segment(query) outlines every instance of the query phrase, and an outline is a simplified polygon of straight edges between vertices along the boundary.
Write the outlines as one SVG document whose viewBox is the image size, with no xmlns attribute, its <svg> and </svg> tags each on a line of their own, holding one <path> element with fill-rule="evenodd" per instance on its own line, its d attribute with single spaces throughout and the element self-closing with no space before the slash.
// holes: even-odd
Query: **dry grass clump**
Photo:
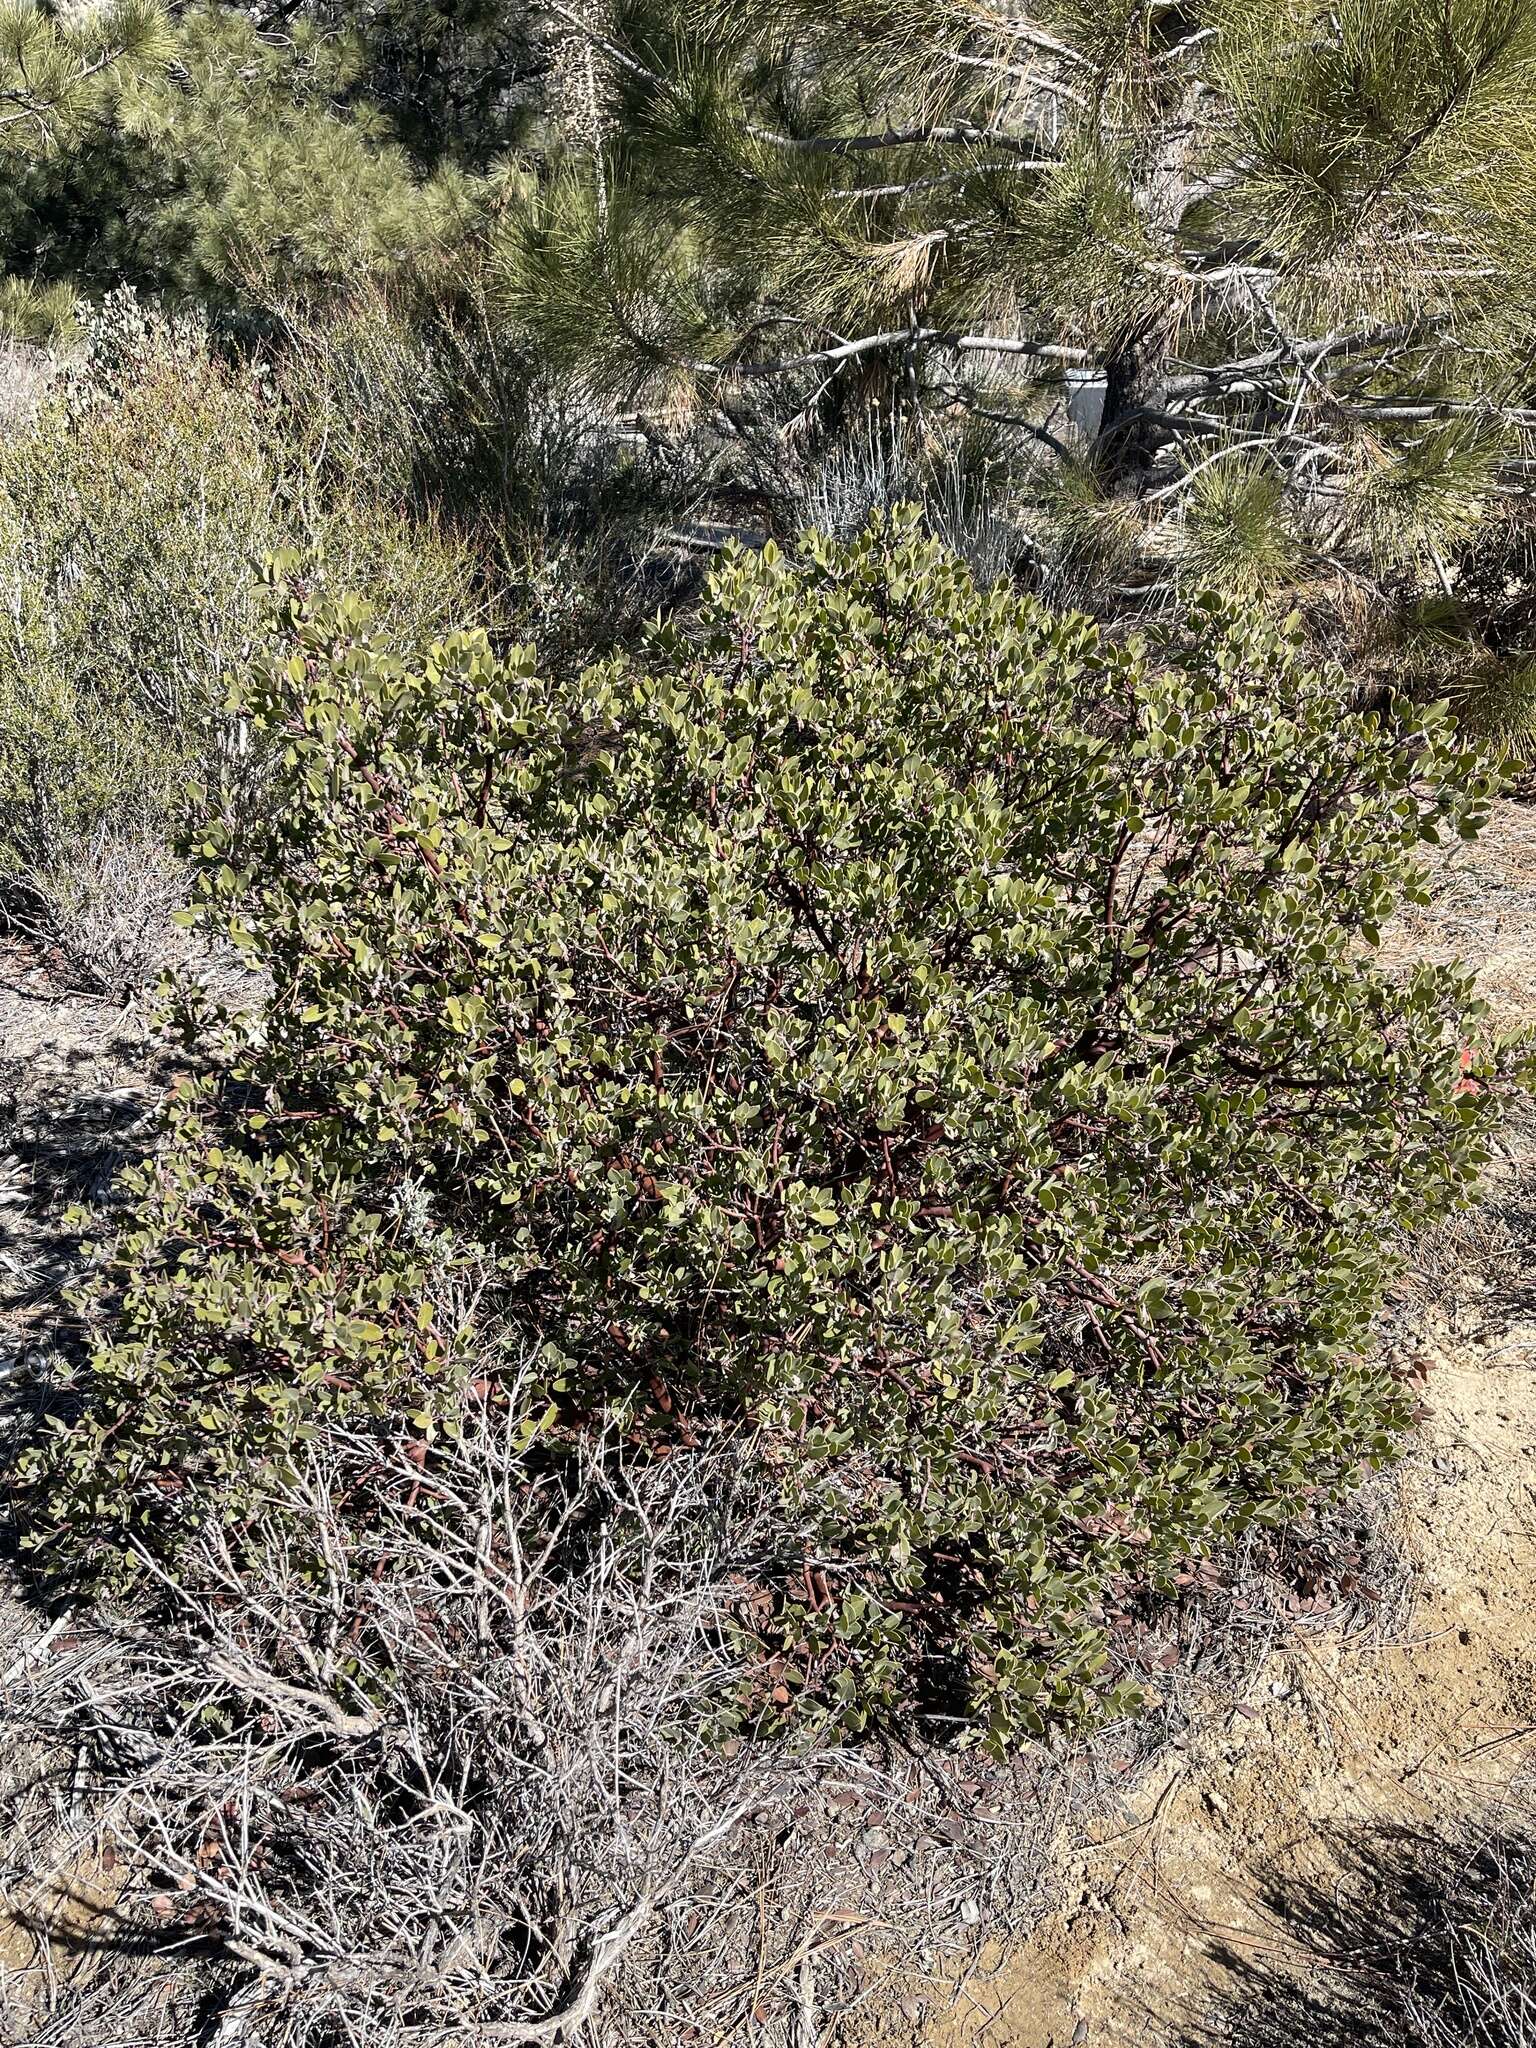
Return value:
<svg viewBox="0 0 1536 2048">
<path fill-rule="evenodd" d="M 11 926 L 45 947 L 56 960 L 66 986 L 126 1001 L 154 984 L 162 973 L 186 957 L 186 936 L 172 919 L 185 900 L 185 869 L 167 849 L 162 829 L 121 830 L 102 823 L 77 840 L 66 858 L 31 873 L 26 893 L 12 909 Z"/>
<path fill-rule="evenodd" d="M 481 1412 L 459 1441 L 434 1448 L 341 1428 L 320 1433 L 241 1533 L 202 1536 L 179 1585 L 148 1571 L 143 1593 L 116 1612 L 41 1630 L 7 1674 L 6 1718 L 40 1763 L 4 1798 L 5 1892 L 37 1947 L 27 1982 L 35 2026 L 98 2027 L 136 1979 L 157 1996 L 154 2040 L 185 2040 L 186 2000 L 164 1998 L 168 1958 L 192 1973 L 215 2040 L 283 2048 L 461 2041 L 626 2044 L 753 2039 L 795 2047 L 860 2002 L 955 1971 L 1044 1900 L 1047 1852 L 1081 1778 L 1045 1753 L 1004 1767 L 972 1757 L 795 1749 L 726 1732 L 741 1685 L 738 1603 L 785 1537 L 741 1447 L 638 1466 L 604 1445 L 560 1473 L 537 1474 L 514 1424 L 515 1407 Z M 93 1953 L 90 1995 L 57 1956 Z"/>
<path fill-rule="evenodd" d="M 862 2008 L 914 2022 L 947 2008 L 987 1942 L 1016 1935 L 1051 1903 L 1054 1872 L 1079 1816 L 1119 1806 L 1142 1765 L 1192 1718 L 1236 1697 L 1287 1628 L 1351 1619 L 1339 1567 L 1313 1599 L 1299 1550 L 1245 1552 L 1222 1581 L 1194 1587 L 1174 1630 L 1163 1712 L 1070 1750 L 1042 1746 L 1002 1763 L 969 1752 L 803 1749 L 729 1732 L 741 1680 L 740 1602 L 790 1538 L 742 1445 L 641 1465 L 608 1443 L 557 1474 L 533 1468 L 511 1406 L 480 1412 L 461 1440 L 435 1447 L 342 1427 L 321 1432 L 239 1535 L 207 1531 L 178 1585 L 148 1569 L 143 1593 L 112 1613 L 39 1625 L 5 1671 L 0 1708 L 31 1765 L 0 1799 L 4 1889 L 29 1965 L 14 1981 L 27 2000 L 29 2040 L 210 2041 L 264 2048 L 571 2041 L 609 2048 L 742 2040 L 786 2048 L 833 2038 Z"/>
</svg>

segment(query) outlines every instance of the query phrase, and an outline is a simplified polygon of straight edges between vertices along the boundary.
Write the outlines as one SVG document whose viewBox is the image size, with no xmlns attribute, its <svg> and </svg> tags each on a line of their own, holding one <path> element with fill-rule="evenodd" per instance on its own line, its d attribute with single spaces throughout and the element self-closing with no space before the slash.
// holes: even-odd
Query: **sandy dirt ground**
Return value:
<svg viewBox="0 0 1536 2048">
<path fill-rule="evenodd" d="M 1531 1484 L 1536 1458 L 1536 1326 L 1496 1363 L 1476 1342 L 1450 1346 L 1433 1369 L 1426 1439 L 1404 1478 L 1404 1535 L 1419 1581 L 1409 1632 L 1398 1642 L 1301 1640 L 1267 1661 L 1244 1701 L 1152 1772 L 1139 1789 L 1132 1816 L 1093 1830 L 1103 1838 L 1071 1853 L 1064 1876 L 1065 1900 L 1020 1951 L 986 1959 L 946 2019 L 925 2037 L 941 2047 L 1038 2048 L 1179 2041 L 1228 1992 L 1229 1955 L 1288 1958 L 1303 1972 L 1315 1963 L 1274 1903 L 1353 1873 L 1353 1849 L 1375 1825 L 1442 1824 L 1450 1808 L 1479 1806 L 1500 1791 L 1521 1759 L 1536 1719 L 1536 1634 L 1530 1594 L 1536 1526 Z"/>
<path fill-rule="evenodd" d="M 155 1053 L 142 1004 L 130 1007 L 60 993 L 56 977 L 27 947 L 0 945 L 0 1470 L 14 1440 L 33 1425 L 31 1360 L 66 1340 L 63 1294 L 78 1263 L 75 1235 L 65 1218 L 74 1204 L 98 1207 L 108 1199 L 117 1171 L 146 1141 L 158 1090 Z M 90 1966 L 95 1934 L 113 1887 L 95 1844 L 83 1844 L 66 1799 L 51 1786 L 53 1761 L 0 1725 L 0 1788 L 11 1834 L 0 1846 L 0 1866 L 28 1877 L 0 1902 L 0 2043 L 31 2041 L 44 1994 Z M 29 1657 L 57 1651 L 69 1621 L 21 1597 L 8 1559 L 0 1564 L 0 1681 L 8 1682 Z"/>
</svg>

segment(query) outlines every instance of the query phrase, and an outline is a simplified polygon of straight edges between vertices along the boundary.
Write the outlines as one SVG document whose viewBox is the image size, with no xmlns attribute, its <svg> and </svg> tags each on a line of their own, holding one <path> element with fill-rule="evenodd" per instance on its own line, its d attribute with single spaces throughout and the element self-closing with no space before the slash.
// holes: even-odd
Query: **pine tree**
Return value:
<svg viewBox="0 0 1536 2048">
<path fill-rule="evenodd" d="M 29 304 L 50 311 L 60 291 L 99 294 L 123 284 L 207 305 L 300 304 L 429 260 L 465 232 L 476 211 L 474 182 L 450 164 L 430 173 L 402 147 L 392 122 L 364 90 L 370 54 L 363 37 L 306 13 L 265 31 L 240 8 L 210 3 L 186 8 L 152 39 L 145 33 L 116 64 L 93 58 L 112 22 L 149 21 L 144 0 L 125 0 L 69 30 L 30 12 L 27 45 L 15 44 L 12 70 L 34 82 L 16 131 L 34 138 L 27 157 L 0 186 L 0 305 L 12 325 L 24 324 Z M 66 96 L 52 82 L 78 75 L 82 84 Z M 48 55 L 47 71 L 37 68 L 35 51 Z"/>
<path fill-rule="evenodd" d="M 135 77 L 147 72 L 170 53 L 170 34 L 161 0 L 110 0 L 63 16 L 30 0 L 7 0 L 0 8 L 0 151 L 8 158 L 40 156 L 79 134 L 109 93 L 124 91 Z"/>
<path fill-rule="evenodd" d="M 626 0 L 600 24 L 578 0 L 554 8 L 605 64 L 613 111 L 602 155 L 568 163 L 519 220 L 505 247 L 508 304 L 546 346 L 613 392 L 709 393 L 775 380 L 797 407 L 880 388 L 926 419 L 945 410 L 987 419 L 1034 452 L 1042 528 L 1126 594 L 1213 580 L 1257 592 L 1316 579 L 1406 608 L 1453 592 L 1459 551 L 1523 493 L 1536 312 L 1536 0 L 1040 0 Z"/>
<path fill-rule="evenodd" d="M 258 19 L 263 29 L 280 30 L 299 22 L 351 38 L 359 52 L 357 92 L 388 115 L 395 134 L 418 162 L 429 167 L 445 160 L 484 171 L 501 153 L 527 142 L 536 123 L 551 42 L 530 0 L 270 0 Z"/>
</svg>

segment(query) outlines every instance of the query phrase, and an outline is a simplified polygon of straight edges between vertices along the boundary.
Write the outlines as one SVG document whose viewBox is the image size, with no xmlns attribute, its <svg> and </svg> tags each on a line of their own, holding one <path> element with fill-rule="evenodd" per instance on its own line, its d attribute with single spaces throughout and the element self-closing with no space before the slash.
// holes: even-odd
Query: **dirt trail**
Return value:
<svg viewBox="0 0 1536 2048">
<path fill-rule="evenodd" d="M 1064 1862 L 1061 1903 L 1020 1948 L 987 1957 L 947 2018 L 924 2033 L 926 2048 L 1114 2048 L 1186 2042 L 1227 1999 L 1241 2004 L 1255 1964 L 1303 1975 L 1317 1965 L 1278 1900 L 1334 1895 L 1362 1881 L 1347 1849 L 1379 1825 L 1411 1829 L 1494 1799 L 1531 1754 L 1536 1714 L 1536 1129 L 1511 1130 L 1478 1212 L 1425 1246 L 1402 1321 L 1428 1367 L 1426 1429 L 1401 1471 L 1401 1537 L 1415 1592 L 1406 1626 L 1390 1639 L 1303 1637 L 1266 1661 L 1238 1709 L 1213 1714 L 1141 1782 L 1127 1815 L 1100 1822 Z M 1469 961 L 1498 1026 L 1536 1022 L 1536 814 L 1505 803 L 1482 843 L 1441 862 L 1431 905 L 1401 918 L 1389 944 L 1397 957 Z M 1227 2038 L 1219 2023 L 1203 2039 Z"/>
</svg>

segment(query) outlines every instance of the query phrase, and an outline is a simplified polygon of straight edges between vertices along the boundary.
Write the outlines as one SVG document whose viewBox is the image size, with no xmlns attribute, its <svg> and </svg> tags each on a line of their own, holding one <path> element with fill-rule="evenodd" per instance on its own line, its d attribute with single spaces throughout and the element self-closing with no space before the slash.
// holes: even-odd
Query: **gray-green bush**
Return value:
<svg viewBox="0 0 1536 2048">
<path fill-rule="evenodd" d="M 1367 1342 L 1400 1233 L 1455 1206 L 1482 1164 L 1508 1058 L 1484 1037 L 1465 975 L 1436 967 L 1394 981 L 1371 961 L 1379 924 L 1419 883 L 1420 843 L 1480 826 L 1491 783 L 1433 712 L 1398 726 L 1344 711 L 1341 679 L 1309 668 L 1284 632 L 1208 604 L 1161 640 L 1122 644 L 971 575 L 901 517 L 844 546 L 809 538 L 803 558 L 728 553 L 697 623 L 561 686 L 467 633 L 401 657 L 360 608 L 286 599 L 279 644 L 243 691 L 243 711 L 276 752 L 271 802 L 214 820 L 194 847 L 200 917 L 271 977 L 262 1015 L 183 1008 L 214 1069 L 181 1089 L 161 1154 L 130 1177 L 133 1211 L 102 1272 L 112 1309 L 74 1423 L 34 1467 L 33 1540 L 99 1563 L 132 1539 L 169 1551 L 332 1414 L 377 1415 L 429 1446 L 486 1371 L 485 1318 L 544 1347 L 525 1440 L 549 1455 L 611 1414 L 660 1454 L 687 1455 L 723 1419 L 755 1428 L 804 1536 L 742 1599 L 763 1688 L 789 1709 L 854 1726 L 901 1706 L 980 1720 L 996 1743 L 1134 1698 L 1113 1655 L 1117 1628 L 1245 1526 L 1281 1523 L 1392 1451 L 1416 1395 Z"/>
</svg>

